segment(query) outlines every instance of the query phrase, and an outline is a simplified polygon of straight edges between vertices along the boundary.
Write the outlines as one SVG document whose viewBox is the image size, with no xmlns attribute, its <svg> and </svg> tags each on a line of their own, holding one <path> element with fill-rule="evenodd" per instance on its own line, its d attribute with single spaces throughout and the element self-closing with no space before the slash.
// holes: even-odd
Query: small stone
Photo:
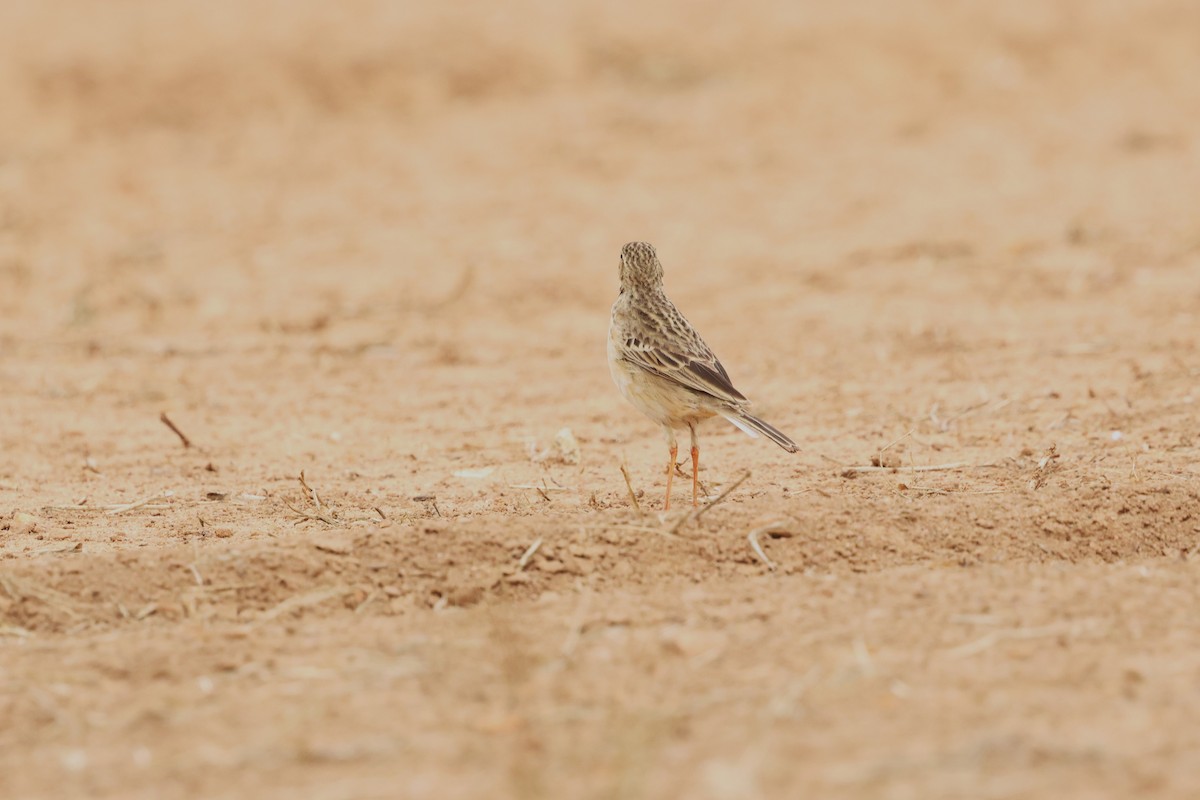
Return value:
<svg viewBox="0 0 1200 800">
<path fill-rule="evenodd" d="M 558 431 L 554 438 L 554 444 L 559 459 L 563 464 L 574 465 L 580 463 L 580 449 L 577 441 L 570 428 L 564 427 Z"/>
<path fill-rule="evenodd" d="M 10 531 L 15 535 L 23 535 L 37 532 L 41 523 L 40 519 L 30 514 L 20 511 L 13 513 L 9 527 Z"/>
</svg>

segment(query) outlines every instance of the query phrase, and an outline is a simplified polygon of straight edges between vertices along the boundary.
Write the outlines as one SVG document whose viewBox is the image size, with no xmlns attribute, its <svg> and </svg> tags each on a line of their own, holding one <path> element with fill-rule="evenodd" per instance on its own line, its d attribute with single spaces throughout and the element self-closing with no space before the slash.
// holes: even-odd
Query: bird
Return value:
<svg viewBox="0 0 1200 800">
<path fill-rule="evenodd" d="M 670 452 L 664 510 L 670 510 L 671 486 L 678 449 L 675 430 L 686 427 L 690 431 L 692 470 L 692 506 L 697 506 L 699 454 L 696 426 L 700 421 L 719 415 L 753 438 L 763 435 L 791 454 L 797 451 L 797 445 L 778 429 L 749 413 L 750 401 L 734 387 L 727 372 L 713 352 L 664 292 L 664 270 L 653 246 L 645 242 L 630 242 L 621 247 L 619 269 L 620 291 L 612 307 L 607 347 L 610 371 L 617 388 L 629 403 L 663 428 Z"/>
</svg>

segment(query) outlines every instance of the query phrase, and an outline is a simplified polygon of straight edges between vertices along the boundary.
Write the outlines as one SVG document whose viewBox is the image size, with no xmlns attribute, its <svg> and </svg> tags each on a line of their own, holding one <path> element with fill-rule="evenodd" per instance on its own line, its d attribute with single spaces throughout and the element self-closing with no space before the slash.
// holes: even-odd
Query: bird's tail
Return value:
<svg viewBox="0 0 1200 800">
<path fill-rule="evenodd" d="M 798 446 L 787 436 L 769 424 L 749 414 L 730 411 L 721 415 L 752 438 L 756 438 L 761 434 L 767 437 L 789 453 L 797 452 Z"/>
</svg>

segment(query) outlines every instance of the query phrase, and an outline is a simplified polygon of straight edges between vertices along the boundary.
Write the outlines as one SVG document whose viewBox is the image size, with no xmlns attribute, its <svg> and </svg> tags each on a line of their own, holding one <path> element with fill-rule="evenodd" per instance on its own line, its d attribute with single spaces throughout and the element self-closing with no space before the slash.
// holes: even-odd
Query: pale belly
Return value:
<svg viewBox="0 0 1200 800">
<path fill-rule="evenodd" d="M 701 396 L 683 387 L 645 372 L 621 360 L 611 333 L 608 342 L 608 360 L 612 377 L 621 394 L 636 408 L 653 421 L 661 425 L 672 427 L 683 427 L 715 415 L 715 411 L 702 402 Z"/>
</svg>

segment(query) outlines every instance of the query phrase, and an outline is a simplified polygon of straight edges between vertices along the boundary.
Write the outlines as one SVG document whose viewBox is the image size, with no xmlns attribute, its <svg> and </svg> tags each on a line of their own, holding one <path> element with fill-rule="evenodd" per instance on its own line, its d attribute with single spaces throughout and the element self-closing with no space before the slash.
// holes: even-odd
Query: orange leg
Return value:
<svg viewBox="0 0 1200 800">
<path fill-rule="evenodd" d="M 670 460 L 667 469 L 667 479 L 666 496 L 664 510 L 670 510 L 671 485 L 676 462 L 677 452 L 677 446 L 673 444 L 670 447 Z"/>
<path fill-rule="evenodd" d="M 698 468 L 699 460 L 699 450 L 697 446 L 693 445 L 691 449 L 691 454 L 693 470 L 693 507 L 697 507 Z"/>
</svg>

